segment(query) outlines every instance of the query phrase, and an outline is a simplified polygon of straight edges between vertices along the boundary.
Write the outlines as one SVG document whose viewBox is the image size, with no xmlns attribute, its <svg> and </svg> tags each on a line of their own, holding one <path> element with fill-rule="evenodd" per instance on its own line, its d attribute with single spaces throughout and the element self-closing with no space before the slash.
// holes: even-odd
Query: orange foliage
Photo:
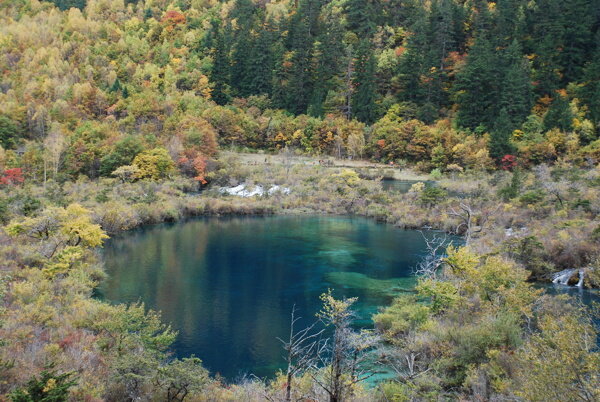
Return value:
<svg viewBox="0 0 600 402">
<path fill-rule="evenodd" d="M 207 184 L 207 180 L 205 178 L 206 170 L 206 166 L 207 166 L 205 157 L 203 155 L 199 154 L 193 161 L 193 165 L 196 172 L 196 176 L 194 178 L 195 180 L 200 182 L 202 185 Z"/>
<path fill-rule="evenodd" d="M 181 13 L 177 11 L 172 10 L 166 12 L 161 21 L 162 22 L 167 24 L 168 25 L 174 26 L 180 24 L 185 24 L 186 22 L 186 16 Z"/>
</svg>

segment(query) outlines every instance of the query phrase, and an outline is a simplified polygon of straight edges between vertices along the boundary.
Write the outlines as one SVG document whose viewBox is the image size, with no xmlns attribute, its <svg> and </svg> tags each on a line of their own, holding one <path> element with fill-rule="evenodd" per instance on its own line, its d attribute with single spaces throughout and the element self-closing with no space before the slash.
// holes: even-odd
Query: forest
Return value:
<svg viewBox="0 0 600 402">
<path fill-rule="evenodd" d="M 514 401 L 600 401 L 600 352 L 598 344 L 600 306 L 584 306 L 580 299 L 546 291 L 552 282 L 584 289 L 597 301 L 600 275 L 600 0 L 50 0 L 0 1 L 0 401 L 418 401 L 441 400 Z M 415 270 L 416 285 L 411 291 L 397 294 L 371 317 L 370 329 L 355 327 L 356 300 L 323 293 L 317 318 L 331 338 L 316 343 L 317 328 L 297 328 L 283 344 L 287 368 L 266 379 L 248 376 L 234 382 L 204 368 L 201 356 L 174 357 L 177 330 L 141 302 L 117 305 L 97 298 L 97 288 L 108 278 L 100 249 L 108 239 L 147 225 L 211 216 L 268 216 L 273 215 L 310 215 L 361 216 L 403 229 L 436 231 L 461 238 L 460 245 L 434 238 Z M 373 385 L 362 364 L 374 358 L 394 375 Z M 387 179 L 406 179 L 414 183 L 407 192 L 388 192 L 382 185 Z M 234 188 L 257 189 L 253 196 L 238 196 Z"/>
</svg>

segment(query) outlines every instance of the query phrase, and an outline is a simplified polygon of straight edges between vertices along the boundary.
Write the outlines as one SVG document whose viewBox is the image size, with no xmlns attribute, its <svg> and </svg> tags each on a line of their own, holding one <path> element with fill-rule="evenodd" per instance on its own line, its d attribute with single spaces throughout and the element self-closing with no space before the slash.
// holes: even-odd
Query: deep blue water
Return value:
<svg viewBox="0 0 600 402">
<path fill-rule="evenodd" d="M 109 277 L 100 290 L 102 297 L 114 302 L 133 302 L 141 299 L 148 307 L 162 311 L 164 321 L 169 322 L 180 332 L 173 349 L 179 357 L 197 355 L 214 374 L 218 373 L 231 380 L 246 372 L 261 376 L 272 376 L 283 364 L 281 343 L 275 337 L 285 337 L 289 330 L 290 312 L 294 303 L 304 319 L 301 325 L 312 323 L 320 307 L 319 295 L 331 288 L 337 296 L 358 297 L 357 309 L 360 317 L 356 325 L 370 326 L 369 317 L 378 307 L 389 303 L 394 295 L 414 285 L 411 270 L 424 251 L 424 240 L 419 232 L 402 230 L 362 218 L 277 216 L 262 218 L 210 218 L 145 228 L 116 237 L 108 241 L 103 252 Z"/>
</svg>

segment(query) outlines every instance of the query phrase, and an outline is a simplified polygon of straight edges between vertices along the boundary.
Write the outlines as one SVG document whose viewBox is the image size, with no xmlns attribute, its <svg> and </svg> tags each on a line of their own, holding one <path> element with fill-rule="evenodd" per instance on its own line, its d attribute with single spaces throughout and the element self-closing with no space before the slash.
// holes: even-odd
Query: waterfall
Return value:
<svg viewBox="0 0 600 402">
<path fill-rule="evenodd" d="M 584 275 L 585 271 L 582 269 L 580 269 L 578 275 L 579 273 L 579 280 L 576 286 L 580 288 L 584 287 L 583 286 L 584 279 Z"/>
<path fill-rule="evenodd" d="M 554 274 L 553 274 L 552 278 L 552 282 L 555 284 L 568 285 L 569 280 L 572 278 L 576 272 L 578 276 L 578 282 L 575 286 L 580 288 L 583 287 L 584 277 L 584 269 L 567 269 Z"/>
</svg>

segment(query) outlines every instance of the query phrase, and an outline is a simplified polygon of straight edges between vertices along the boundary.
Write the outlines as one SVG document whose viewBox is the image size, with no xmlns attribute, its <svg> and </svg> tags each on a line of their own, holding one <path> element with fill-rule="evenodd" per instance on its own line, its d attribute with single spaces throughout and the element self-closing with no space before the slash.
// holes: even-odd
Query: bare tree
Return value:
<svg viewBox="0 0 600 402">
<path fill-rule="evenodd" d="M 282 342 L 283 347 L 286 352 L 285 358 L 287 363 L 286 378 L 286 392 L 285 401 L 291 401 L 292 386 L 293 378 L 299 373 L 311 367 L 313 364 L 317 350 L 319 346 L 318 339 L 324 331 L 324 329 L 317 332 L 312 332 L 316 324 L 315 323 L 297 332 L 295 330 L 295 324 L 302 318 L 296 316 L 296 309 L 295 305 L 292 307 L 289 337 L 287 340 L 277 339 Z"/>
<path fill-rule="evenodd" d="M 464 229 L 465 243 L 469 244 L 474 234 L 482 232 L 492 216 L 498 211 L 499 205 L 492 209 L 488 209 L 477 212 L 469 205 L 464 202 L 460 202 L 458 209 L 451 207 L 449 215 L 459 218 L 459 223 L 454 231 L 458 234 Z"/>
<path fill-rule="evenodd" d="M 564 205 L 564 198 L 563 194 L 567 192 L 569 187 L 569 181 L 563 180 L 555 181 L 551 174 L 549 166 L 545 164 L 541 164 L 533 168 L 536 176 L 537 182 L 541 184 L 542 188 L 550 194 L 554 196 L 562 208 Z"/>
<path fill-rule="evenodd" d="M 52 166 L 53 179 L 56 179 L 62 156 L 66 146 L 65 136 L 59 123 L 53 123 L 47 136 L 44 140 L 44 150 L 45 150 L 43 158 L 44 162 L 44 185 L 46 185 L 48 164 L 49 162 Z"/>
<path fill-rule="evenodd" d="M 339 402 L 351 395 L 354 385 L 367 379 L 376 373 L 372 370 L 368 373 L 361 368 L 370 351 L 377 345 L 379 338 L 371 331 L 364 330 L 356 331 L 351 326 L 354 316 L 351 306 L 358 300 L 354 298 L 339 300 L 334 299 L 330 291 L 320 296 L 324 303 L 323 308 L 318 316 L 325 325 L 333 327 L 333 334 L 330 342 L 324 342 L 317 352 L 320 364 L 324 368 L 321 375 L 317 372 L 312 375 L 313 379 L 329 396 L 329 402 Z"/>
<path fill-rule="evenodd" d="M 292 149 L 287 146 L 280 151 L 280 155 L 282 156 L 283 165 L 286 171 L 286 180 L 290 179 L 289 178 L 289 173 L 292 167 L 294 162 L 293 157 L 294 159 L 294 153 Z"/>
<path fill-rule="evenodd" d="M 395 372 L 399 378 L 405 381 L 408 380 L 412 380 L 430 370 L 429 363 L 425 357 L 425 355 L 419 347 L 411 346 L 415 341 L 415 336 L 413 333 L 410 340 L 407 340 L 406 345 L 402 348 L 393 347 L 380 350 L 385 356 L 382 362 L 384 364 Z"/>
<path fill-rule="evenodd" d="M 436 234 L 430 239 L 425 236 L 421 230 L 420 232 L 426 244 L 426 248 L 427 252 L 423 259 L 414 267 L 413 271 L 414 275 L 427 278 L 435 279 L 440 268 L 443 263 L 443 257 L 440 253 L 452 243 L 445 234 L 442 236 Z"/>
</svg>

